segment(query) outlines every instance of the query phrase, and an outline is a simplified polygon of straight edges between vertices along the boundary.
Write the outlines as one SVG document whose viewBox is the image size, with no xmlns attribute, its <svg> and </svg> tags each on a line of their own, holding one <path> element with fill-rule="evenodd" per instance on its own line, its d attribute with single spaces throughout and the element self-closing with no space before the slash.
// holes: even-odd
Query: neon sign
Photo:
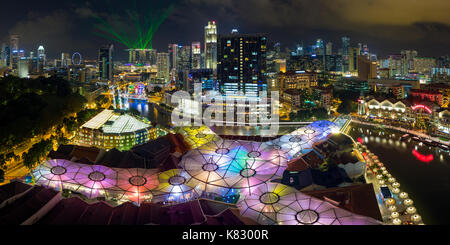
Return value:
<svg viewBox="0 0 450 245">
<path fill-rule="evenodd" d="M 413 150 L 412 154 L 420 161 L 425 163 L 429 163 L 433 161 L 434 160 L 434 156 L 432 154 L 428 155 L 424 155 L 420 153 L 414 149 Z"/>
<path fill-rule="evenodd" d="M 423 109 L 425 110 L 430 114 L 432 114 L 432 110 L 428 107 L 424 105 L 416 105 L 411 108 L 414 110 L 414 111 L 419 109 Z"/>
</svg>

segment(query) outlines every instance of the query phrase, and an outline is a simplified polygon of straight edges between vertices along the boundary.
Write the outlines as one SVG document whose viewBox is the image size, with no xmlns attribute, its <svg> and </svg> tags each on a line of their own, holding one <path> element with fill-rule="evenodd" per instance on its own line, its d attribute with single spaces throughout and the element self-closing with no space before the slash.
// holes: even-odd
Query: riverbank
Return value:
<svg viewBox="0 0 450 245">
<path fill-rule="evenodd" d="M 406 129 L 392 126 L 388 125 L 382 125 L 384 127 L 388 129 L 394 130 L 405 133 L 417 136 L 422 138 L 431 140 L 440 144 L 447 145 L 445 146 L 450 146 L 450 142 L 449 141 L 445 141 L 439 138 L 433 137 L 419 132 Z M 367 122 L 362 122 L 356 119 L 352 119 L 352 123 L 369 126 L 375 127 L 379 127 L 381 125 L 380 124 L 369 123 Z"/>
<path fill-rule="evenodd" d="M 363 142 L 374 155 L 378 156 L 379 160 L 401 185 L 401 190 L 409 194 L 410 198 L 414 201 L 414 205 L 420 213 L 425 224 L 434 225 L 442 225 L 447 224 L 450 217 L 445 211 L 450 204 L 450 197 L 446 194 L 450 192 L 450 154 L 447 152 L 437 147 L 428 146 L 410 139 L 403 141 L 401 140 L 402 132 L 391 129 L 381 130 L 377 127 L 353 123 L 351 127 L 349 135 L 359 142 Z"/>
</svg>

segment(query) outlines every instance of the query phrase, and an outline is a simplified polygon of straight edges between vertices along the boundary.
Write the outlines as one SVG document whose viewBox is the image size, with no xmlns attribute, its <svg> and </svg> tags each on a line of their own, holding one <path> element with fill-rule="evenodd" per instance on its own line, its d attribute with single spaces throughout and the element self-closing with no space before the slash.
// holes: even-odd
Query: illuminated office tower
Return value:
<svg viewBox="0 0 450 245">
<path fill-rule="evenodd" d="M 342 49 L 343 67 L 342 65 L 343 71 L 344 73 L 349 72 L 350 64 L 350 56 L 350 38 L 348 37 L 343 37 L 342 40 Z"/>
<path fill-rule="evenodd" d="M 23 58 L 18 61 L 18 76 L 21 78 L 27 78 L 29 75 L 29 68 L 30 64 L 28 59 L 27 58 Z"/>
<path fill-rule="evenodd" d="M 217 69 L 217 29 L 215 20 L 210 22 L 208 22 L 208 24 L 205 28 L 205 49 L 204 53 L 205 57 L 205 68 L 208 69 L 213 69 L 213 70 Z"/>
<path fill-rule="evenodd" d="M 356 75 L 358 72 L 358 58 L 360 55 L 361 50 L 358 48 L 350 48 L 349 51 L 350 51 L 349 56 L 349 72 Z"/>
<path fill-rule="evenodd" d="M 191 69 L 195 70 L 197 69 L 201 69 L 201 43 L 199 42 L 193 42 L 192 44 L 191 53 L 192 55 L 191 60 L 192 64 Z"/>
<path fill-rule="evenodd" d="M 111 44 L 109 44 L 104 46 L 99 49 L 98 63 L 99 71 L 99 77 L 101 80 L 105 80 L 112 81 L 113 79 L 113 54 L 114 46 Z"/>
<path fill-rule="evenodd" d="M 188 45 L 180 47 L 180 51 L 178 65 L 178 70 L 181 71 L 189 71 L 191 68 L 191 46 Z"/>
<path fill-rule="evenodd" d="M 176 70 L 178 69 L 179 53 L 179 45 L 177 44 L 169 44 L 168 50 L 169 52 L 169 57 L 170 69 L 172 70 Z"/>
<path fill-rule="evenodd" d="M 218 80 L 220 87 L 220 91 L 228 96 L 237 96 L 258 97 L 260 92 L 267 92 L 267 83 L 265 78 L 266 66 L 266 62 L 267 40 L 266 36 L 258 34 L 252 35 L 245 35 L 234 33 L 233 34 L 219 37 L 218 44 L 218 66 L 217 71 Z"/>
<path fill-rule="evenodd" d="M 10 60 L 10 65 L 9 67 L 13 69 L 17 69 L 18 65 L 19 57 L 19 46 L 20 36 L 18 35 L 11 35 L 10 38 Z"/>
<path fill-rule="evenodd" d="M 304 49 L 303 42 L 302 44 L 298 44 L 296 50 L 297 57 L 298 56 L 303 56 L 305 54 Z"/>
<path fill-rule="evenodd" d="M 318 39 L 316 42 L 315 49 L 315 54 L 318 55 L 324 55 L 325 49 L 324 41 L 322 39 Z"/>
<path fill-rule="evenodd" d="M 158 74 L 157 75 L 158 79 L 165 83 L 169 81 L 170 75 L 170 74 L 169 53 L 158 53 L 157 56 L 157 70 Z"/>
<path fill-rule="evenodd" d="M 63 68 L 69 66 L 71 63 L 71 57 L 69 53 L 62 53 L 61 56 L 61 67 Z"/>
<path fill-rule="evenodd" d="M 333 44 L 332 42 L 328 42 L 326 46 L 326 55 L 333 55 Z"/>
<path fill-rule="evenodd" d="M 3 42 L 0 57 L 0 68 L 3 67 L 9 67 L 10 63 L 10 49 L 8 45 L 4 43 Z"/>
<path fill-rule="evenodd" d="M 43 46 L 39 46 L 37 54 L 37 59 L 38 63 L 37 66 L 37 70 L 38 72 L 42 72 L 46 63 L 46 57 L 45 50 Z"/>
</svg>

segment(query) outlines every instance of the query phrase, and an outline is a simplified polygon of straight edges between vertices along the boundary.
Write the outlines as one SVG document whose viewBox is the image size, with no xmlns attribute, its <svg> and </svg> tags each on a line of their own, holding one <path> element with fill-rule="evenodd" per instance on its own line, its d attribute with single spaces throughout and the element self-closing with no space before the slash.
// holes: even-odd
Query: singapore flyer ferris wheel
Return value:
<svg viewBox="0 0 450 245">
<path fill-rule="evenodd" d="M 75 65 L 81 65 L 82 61 L 82 57 L 80 53 L 79 52 L 75 52 L 72 56 L 72 64 Z"/>
</svg>

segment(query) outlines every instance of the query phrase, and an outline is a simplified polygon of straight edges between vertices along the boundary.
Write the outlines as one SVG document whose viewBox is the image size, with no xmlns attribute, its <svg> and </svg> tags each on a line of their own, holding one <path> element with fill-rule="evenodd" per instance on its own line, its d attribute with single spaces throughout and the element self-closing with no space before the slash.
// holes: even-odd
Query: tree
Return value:
<svg viewBox="0 0 450 245">
<path fill-rule="evenodd" d="M 357 111 L 357 104 L 354 102 L 350 100 L 346 99 L 347 100 L 343 100 L 343 101 L 339 107 L 337 111 L 341 114 L 349 114 Z"/>
</svg>

